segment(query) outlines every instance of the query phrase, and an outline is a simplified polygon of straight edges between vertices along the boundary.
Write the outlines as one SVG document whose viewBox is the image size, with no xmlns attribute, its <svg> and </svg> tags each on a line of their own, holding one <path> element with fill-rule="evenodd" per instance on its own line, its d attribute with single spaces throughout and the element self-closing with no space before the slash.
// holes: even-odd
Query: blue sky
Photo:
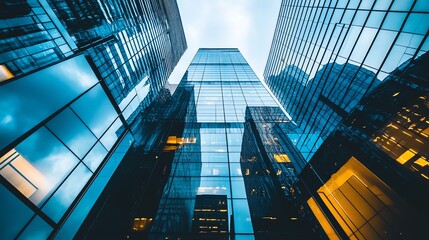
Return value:
<svg viewBox="0 0 429 240">
<path fill-rule="evenodd" d="M 272 0 L 268 1 L 260 0 L 177 0 L 188 45 L 188 49 L 182 57 L 169 79 L 169 83 L 179 83 L 183 75 L 196 52 L 201 47 L 238 47 L 257 75 L 261 80 L 269 52 L 281 3 L 281 0 Z"/>
</svg>

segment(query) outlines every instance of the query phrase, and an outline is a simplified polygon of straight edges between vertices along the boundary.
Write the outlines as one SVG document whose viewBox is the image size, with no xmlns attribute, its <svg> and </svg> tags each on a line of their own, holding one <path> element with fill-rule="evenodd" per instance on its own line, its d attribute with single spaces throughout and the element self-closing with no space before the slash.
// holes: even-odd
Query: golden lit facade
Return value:
<svg viewBox="0 0 429 240">
<path fill-rule="evenodd" d="M 429 197 L 428 167 L 429 143 L 427 135 L 429 111 L 428 98 L 428 76 L 424 66 L 428 63 L 429 55 L 425 54 L 414 61 L 410 61 L 395 70 L 386 80 L 359 103 L 357 107 L 339 126 L 320 148 L 300 175 L 303 185 L 310 190 L 305 201 L 327 236 L 331 239 L 422 239 L 426 236 L 424 224 L 429 208 L 427 201 Z"/>
</svg>

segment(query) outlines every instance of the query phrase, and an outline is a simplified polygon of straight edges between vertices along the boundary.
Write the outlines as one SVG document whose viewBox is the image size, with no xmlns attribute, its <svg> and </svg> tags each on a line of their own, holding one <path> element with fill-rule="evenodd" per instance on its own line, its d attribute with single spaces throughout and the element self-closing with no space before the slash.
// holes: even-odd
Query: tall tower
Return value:
<svg viewBox="0 0 429 240">
<path fill-rule="evenodd" d="M 218 239 L 256 237 L 266 238 L 272 224 L 283 234 L 292 228 L 282 228 L 273 213 L 285 206 L 281 204 L 270 205 L 270 197 L 278 199 L 277 204 L 285 198 L 281 184 L 274 185 L 264 180 L 281 175 L 281 171 L 269 173 L 271 168 L 262 166 L 257 168 L 261 173 L 243 172 L 243 165 L 249 166 L 257 161 L 262 161 L 252 145 L 245 145 L 243 138 L 246 134 L 245 119 L 247 107 L 273 108 L 273 118 L 288 121 L 286 117 L 238 50 L 234 48 L 223 48 L 207 49 L 201 48 L 196 54 L 172 97 L 171 106 L 181 106 L 186 110 L 184 118 L 178 112 L 166 118 L 158 118 L 157 122 L 169 122 L 165 126 L 173 126 L 169 128 L 144 127 L 146 136 L 149 140 L 143 150 L 147 154 L 123 167 L 116 182 L 112 184 L 107 197 L 97 204 L 100 208 L 92 213 L 93 218 L 88 218 L 79 233 L 89 238 L 97 236 L 111 236 L 154 239 L 178 238 L 187 239 Z M 127 229 L 118 232 L 107 226 L 115 226 L 115 216 L 127 216 L 116 222 L 116 227 L 126 221 Z M 153 160 L 155 168 L 144 174 L 137 174 L 144 165 Z M 280 169 L 288 168 L 293 173 L 293 166 L 284 160 Z M 126 188 L 130 188 L 133 195 L 127 196 L 119 194 Z M 255 224 L 265 223 L 263 228 L 254 228 Z M 186 97 L 179 96 L 189 91 L 193 94 Z M 126 182 L 132 177 L 133 188 Z M 268 205 L 259 210 L 261 201 Z M 276 153 L 286 158 L 279 149 Z M 155 107 L 150 106 L 151 111 L 157 111 Z M 254 200 L 247 199 L 251 194 Z M 135 182 L 144 182 L 136 186 Z M 255 195 L 256 188 L 260 195 Z"/>
<path fill-rule="evenodd" d="M 276 103 L 254 73 L 238 49 L 207 49 L 201 48 L 196 54 L 177 89 L 184 88 L 193 89 L 195 110 L 188 112 L 183 133 L 182 139 L 196 139 L 190 143 L 183 143 L 176 149 L 169 176 L 163 192 L 157 212 L 153 219 L 148 235 L 150 239 L 181 238 L 192 236 L 198 239 L 212 239 L 217 233 L 222 239 L 227 232 L 231 237 L 254 237 L 260 234 L 267 234 L 256 232 L 254 226 L 265 217 L 267 223 L 276 221 L 274 217 L 262 215 L 265 210 L 261 210 L 259 215 L 260 219 L 255 220 L 252 212 L 258 208 L 257 201 L 249 202 L 248 198 L 252 193 L 253 180 L 261 176 L 252 174 L 245 180 L 243 169 L 243 162 L 255 161 L 257 155 L 243 155 L 243 134 L 245 134 L 245 125 L 246 107 L 269 107 L 280 109 Z M 227 206 L 221 208 L 211 207 L 204 208 L 198 200 L 206 198 L 216 199 L 216 195 L 225 198 Z M 198 206 L 198 211 L 222 211 L 217 214 L 196 214 L 194 209 Z M 222 221 L 228 219 L 228 224 L 214 224 L 209 221 Z M 279 116 L 283 119 L 288 119 L 280 110 Z M 268 168 L 261 168 L 261 172 L 268 173 Z M 270 188 L 269 192 L 276 192 Z M 196 237 L 193 233 L 199 233 Z"/>
<path fill-rule="evenodd" d="M 364 96 L 382 81 L 397 67 L 409 59 L 415 59 L 428 50 L 427 32 L 429 28 L 429 10 L 426 0 L 408 1 L 395 0 L 381 1 L 299 1 L 283 0 L 268 60 L 264 73 L 264 80 L 300 129 L 298 133 L 288 135 L 307 161 L 336 126 Z"/>
<path fill-rule="evenodd" d="M 186 48 L 186 43 L 176 2 L 158 0 L 140 1 L 129 4 L 122 1 L 74 1 L 39 0 L 33 1 L 14 1 L 6 0 L 1 2 L 0 81 L 0 94 L 2 98 L 0 106 L 0 195 L 3 200 L 0 212 L 1 231 L 0 238 L 7 239 L 35 237 L 42 239 L 46 238 L 71 239 L 76 232 L 124 156 L 134 141 L 131 127 L 139 115 L 155 98 Z"/>
</svg>

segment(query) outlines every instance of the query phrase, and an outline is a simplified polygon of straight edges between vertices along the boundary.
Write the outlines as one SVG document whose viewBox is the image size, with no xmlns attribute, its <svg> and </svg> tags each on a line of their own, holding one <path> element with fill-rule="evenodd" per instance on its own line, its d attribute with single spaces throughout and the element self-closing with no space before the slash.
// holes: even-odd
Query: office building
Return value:
<svg viewBox="0 0 429 240">
<path fill-rule="evenodd" d="M 229 239 L 228 234 L 227 235 L 229 229 L 228 224 L 227 195 L 197 195 L 195 202 L 194 214 L 192 220 L 192 230 L 194 239 Z"/>
<path fill-rule="evenodd" d="M 365 97 L 349 115 L 343 120 L 326 140 L 300 174 L 301 183 L 302 197 L 306 201 L 327 235 L 331 239 L 424 239 L 427 234 L 425 229 L 426 217 L 429 212 L 427 201 L 429 197 L 428 153 L 429 145 L 429 112 L 428 108 L 429 78 L 427 67 L 429 60 L 429 54 L 426 53 L 417 59 L 407 61 L 389 75 L 381 84 Z"/>
<path fill-rule="evenodd" d="M 134 137 L 138 143 L 129 151 L 129 155 L 125 156 L 117 168 L 115 173 L 92 209 L 76 236 L 78 238 L 147 238 L 147 231 L 152 228 L 152 224 L 162 197 L 163 189 L 167 182 L 176 154 L 176 150 L 184 144 L 194 144 L 200 134 L 193 132 L 191 137 L 184 137 L 184 126 L 192 122 L 192 118 L 187 118 L 188 115 L 195 116 L 195 102 L 193 88 L 178 87 L 173 95 L 165 87 L 160 93 L 152 104 L 139 116 L 141 120 L 138 125 L 133 126 Z M 201 164 L 197 164 L 199 159 L 195 158 L 192 164 L 185 165 L 181 168 L 182 174 L 201 171 Z M 176 187 L 182 188 L 177 194 L 185 194 L 198 187 L 199 181 L 192 184 L 184 184 Z M 176 214 L 188 216 L 189 212 L 180 212 Z M 165 220 L 174 223 L 174 218 Z M 173 205 L 171 211 L 175 211 Z M 180 226 L 177 222 L 174 226 Z"/>
<path fill-rule="evenodd" d="M 220 239 L 227 238 L 244 239 L 256 237 L 255 227 L 248 198 L 252 191 L 245 186 L 245 181 L 242 171 L 242 147 L 246 110 L 247 106 L 276 107 L 278 106 L 237 49 L 219 49 L 199 49 L 172 97 L 173 106 L 178 105 L 183 106 L 184 117 L 176 113 L 170 117 L 177 123 L 169 123 L 174 127 L 170 130 L 162 128 L 158 129 L 147 128 L 145 135 L 156 135 L 163 129 L 168 132 L 160 138 L 151 142 L 159 144 L 157 148 L 144 148 L 156 156 L 161 165 L 148 175 L 159 176 L 148 180 L 146 186 L 157 184 L 162 189 L 149 193 L 133 194 L 133 199 L 142 199 L 142 202 L 132 201 L 137 211 L 129 211 L 128 217 L 118 222 L 127 222 L 128 230 L 115 232 L 120 238 L 175 239 Z M 97 217 L 93 218 L 89 217 L 79 232 L 81 237 L 102 236 L 111 230 L 100 223 L 98 228 L 90 225 L 95 221 L 99 221 Z M 113 203 L 106 208 L 95 211 L 89 216 L 105 216 L 107 226 L 112 226 L 115 222 L 111 216 L 117 216 L 114 205 L 122 209 L 121 202 Z M 115 187 L 114 184 L 110 193 L 120 190 L 125 184 Z M 179 97 L 182 91 L 193 93 L 188 97 Z M 124 176 L 133 176 L 138 169 L 128 171 Z M 149 206 L 145 202 L 158 203 Z M 123 169 L 134 169 L 125 165 Z M 171 158 L 166 158 L 166 153 L 170 154 Z M 217 218 L 216 223 L 210 221 Z M 202 227 L 200 232 L 195 229 Z M 97 205 L 103 206 L 104 202 Z"/>
<path fill-rule="evenodd" d="M 135 121 L 144 121 L 138 114 L 146 109 L 162 89 L 169 75 L 186 48 L 186 44 L 176 2 L 153 0 L 129 4 L 121 1 L 111 1 L 107 4 L 97 1 L 2 1 L 0 22 L 2 35 L 0 42 L 0 94 L 2 98 L 0 105 L 0 189 L 3 202 L 0 211 L 1 239 L 47 238 L 72 239 L 119 164 L 133 144 L 138 145 L 139 135 L 133 134 Z"/>
<path fill-rule="evenodd" d="M 312 219 L 302 205 L 301 194 L 296 187 L 299 172 L 305 165 L 305 160 L 290 148 L 291 143 L 284 143 L 286 133 L 292 133 L 296 130 L 279 107 L 248 107 L 246 113 L 246 117 L 241 154 L 241 166 L 252 220 L 256 239 L 316 239 L 323 236 L 313 229 L 317 227 L 317 223 L 310 224 Z"/>
<path fill-rule="evenodd" d="M 397 67 L 409 59 L 415 59 L 428 50 L 427 37 L 429 14 L 427 2 L 423 0 L 411 1 L 392 0 L 384 1 L 299 1 L 283 0 L 268 60 L 264 73 L 264 80 L 301 131 L 289 136 L 306 160 L 310 160 L 314 153 L 336 126 L 351 110 L 358 102 L 381 82 Z"/>
</svg>

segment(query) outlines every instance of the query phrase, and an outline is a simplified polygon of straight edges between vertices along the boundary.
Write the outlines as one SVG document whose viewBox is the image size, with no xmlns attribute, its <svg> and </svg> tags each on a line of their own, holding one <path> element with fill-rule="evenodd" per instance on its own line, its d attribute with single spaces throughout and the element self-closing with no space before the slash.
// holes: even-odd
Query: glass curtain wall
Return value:
<svg viewBox="0 0 429 240">
<path fill-rule="evenodd" d="M 200 49 L 191 63 L 179 87 L 192 87 L 195 95 L 195 110 L 188 113 L 183 135 L 183 139 L 195 139 L 190 143 L 181 145 L 176 151 L 172 166 L 171 174 L 165 187 L 157 215 L 154 219 L 150 234 L 152 239 L 187 236 L 191 234 L 219 234 L 225 237 L 229 234 L 237 239 L 253 239 L 253 230 L 244 182 L 240 164 L 240 156 L 244 127 L 246 106 L 278 106 L 256 76 L 241 54 L 238 49 Z M 192 221 L 193 216 L 202 216 L 201 211 L 227 211 L 227 218 L 222 214 L 211 214 L 222 217 L 203 218 Z M 228 230 L 221 224 L 203 223 L 213 218 L 222 221 L 228 220 Z M 225 196 L 226 202 L 224 207 L 222 203 L 216 205 L 211 204 L 214 200 L 221 201 Z M 206 195 L 206 201 L 196 201 L 198 195 Z"/>
<path fill-rule="evenodd" d="M 427 34 L 429 27 L 429 6 L 427 0 L 382 0 L 320 1 L 283 0 L 269 56 L 263 77 L 274 94 L 301 130 L 298 134 L 289 134 L 290 139 L 308 161 L 314 153 L 339 122 L 355 107 L 359 100 L 386 78 L 394 69 L 409 59 L 416 59 L 429 49 Z"/>
</svg>

